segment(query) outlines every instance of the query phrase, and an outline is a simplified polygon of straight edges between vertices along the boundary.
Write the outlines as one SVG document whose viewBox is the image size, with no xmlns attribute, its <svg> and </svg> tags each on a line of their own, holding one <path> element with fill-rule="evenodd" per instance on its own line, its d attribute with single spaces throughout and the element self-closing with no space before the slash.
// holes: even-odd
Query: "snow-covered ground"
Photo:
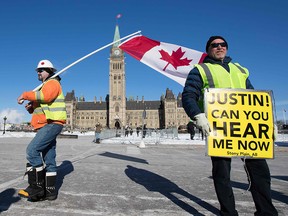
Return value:
<svg viewBox="0 0 288 216">
<path fill-rule="evenodd" d="M 185 134 L 180 133 L 176 135 L 170 134 L 160 134 L 155 132 L 150 135 L 146 136 L 143 140 L 140 133 L 138 137 L 136 133 L 134 133 L 131 135 L 125 137 L 125 136 L 103 139 L 100 143 L 129 144 L 138 144 L 143 141 L 145 145 L 146 144 L 168 144 L 172 145 L 176 144 L 189 145 L 205 145 L 205 140 L 202 140 L 199 134 L 197 132 L 193 140 L 190 139 L 190 134 L 185 133 Z M 0 133 L 0 143 L 2 138 L 9 138 L 9 137 L 13 138 L 32 137 L 36 136 L 34 132 L 14 132 L 6 131 L 5 134 Z M 288 146 L 288 134 L 278 134 L 275 144 L 281 146 Z M 72 133 L 65 132 L 62 134 L 71 135 L 78 135 L 79 138 L 84 136 L 91 139 L 91 143 L 94 138 L 94 131 L 82 133 L 76 131 Z"/>
<path fill-rule="evenodd" d="M 181 144 L 185 145 L 192 144 L 204 145 L 205 144 L 205 140 L 201 140 L 199 134 L 196 134 L 193 141 L 190 138 L 190 134 L 178 134 L 176 137 L 172 134 L 162 134 L 162 135 L 155 133 L 150 134 L 152 135 L 147 135 L 145 138 L 141 139 L 141 135 L 140 133 L 138 137 L 136 133 L 133 133 L 132 135 L 117 137 L 110 138 L 106 138 L 101 141 L 101 143 L 130 144 L 136 144 L 141 142 L 142 141 L 146 144 Z M 35 132 L 14 132 L 6 131 L 5 134 L 0 134 L 0 140 L 1 142 L 1 138 L 7 138 L 11 137 L 12 138 L 33 137 L 35 136 Z M 69 135 L 77 135 L 80 137 L 86 136 L 87 137 L 91 137 L 91 142 L 93 141 L 94 137 L 94 131 L 82 133 L 76 131 L 76 132 L 71 133 L 65 132 L 62 134 Z"/>
</svg>

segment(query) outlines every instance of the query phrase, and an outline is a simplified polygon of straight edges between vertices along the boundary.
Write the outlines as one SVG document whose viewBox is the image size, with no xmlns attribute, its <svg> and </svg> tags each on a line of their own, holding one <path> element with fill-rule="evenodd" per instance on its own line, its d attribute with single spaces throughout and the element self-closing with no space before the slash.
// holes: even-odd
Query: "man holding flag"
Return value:
<svg viewBox="0 0 288 216">
<path fill-rule="evenodd" d="M 32 201 L 49 200 L 55 200 L 58 195 L 56 188 L 57 167 L 56 160 L 56 139 L 62 130 L 67 118 L 65 100 L 60 82 L 61 78 L 58 76 L 52 78 L 56 71 L 56 69 L 49 60 L 40 60 L 36 69 L 38 80 L 42 82 L 42 87 L 37 91 L 27 91 L 22 93 L 17 99 L 19 104 L 23 104 L 26 99 L 30 102 L 25 105 L 26 110 L 32 115 L 31 124 L 37 133 L 26 148 L 26 157 L 28 161 L 26 165 L 26 170 L 25 175 L 28 174 L 28 187 L 25 189 L 20 189 L 18 193 L 21 196 L 27 198 Z"/>
</svg>

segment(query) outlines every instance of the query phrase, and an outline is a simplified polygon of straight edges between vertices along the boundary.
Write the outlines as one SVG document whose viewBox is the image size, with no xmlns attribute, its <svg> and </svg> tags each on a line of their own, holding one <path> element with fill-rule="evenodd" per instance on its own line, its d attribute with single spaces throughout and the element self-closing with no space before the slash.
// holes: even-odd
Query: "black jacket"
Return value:
<svg viewBox="0 0 288 216">
<path fill-rule="evenodd" d="M 187 77 L 186 81 L 182 94 L 182 101 L 183 107 L 188 116 L 192 119 L 194 119 L 194 116 L 202 112 L 199 106 L 198 105 L 198 101 L 200 97 L 202 94 L 203 85 L 203 81 L 199 71 L 195 66 L 189 73 Z M 222 63 L 221 61 L 217 61 L 213 59 L 208 56 L 206 56 L 203 62 L 203 63 L 207 63 L 218 64 L 224 67 L 228 73 L 230 72 L 229 68 L 228 63 L 230 63 L 232 59 L 230 57 L 226 56 Z M 250 81 L 247 77 L 246 84 L 246 89 L 254 89 L 254 88 L 250 82 Z"/>
</svg>

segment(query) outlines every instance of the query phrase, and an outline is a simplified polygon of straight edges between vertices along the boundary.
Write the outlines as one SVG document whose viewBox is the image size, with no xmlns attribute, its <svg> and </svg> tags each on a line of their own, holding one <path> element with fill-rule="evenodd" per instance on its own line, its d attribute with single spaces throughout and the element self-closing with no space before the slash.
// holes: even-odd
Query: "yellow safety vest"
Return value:
<svg viewBox="0 0 288 216">
<path fill-rule="evenodd" d="M 203 111 L 204 109 L 203 99 L 204 99 L 203 95 L 206 88 L 239 88 L 246 89 L 246 81 L 249 75 L 249 71 L 245 68 L 241 66 L 237 63 L 229 63 L 228 65 L 230 69 L 229 73 L 223 66 L 216 64 L 207 63 L 203 63 L 201 64 L 196 64 L 195 66 L 199 71 L 203 81 L 202 95 L 200 97 L 198 104 L 201 110 Z"/>
<path fill-rule="evenodd" d="M 49 103 L 41 103 L 40 101 L 40 105 L 45 115 L 47 120 L 66 120 L 67 116 L 66 111 L 66 107 L 64 99 L 65 99 L 62 89 L 61 92 L 56 99 Z M 41 100 L 42 101 L 44 100 L 44 96 L 42 92 L 38 90 L 36 98 Z M 46 81 L 49 82 L 50 80 Z"/>
<path fill-rule="evenodd" d="M 226 71 L 226 70 L 223 66 L 216 64 L 206 63 L 202 63 L 204 64 L 198 64 L 194 66 L 198 68 L 198 69 L 202 78 L 204 86 L 204 88 L 242 88 L 246 89 L 246 81 L 249 75 L 249 71 L 245 68 L 236 63 L 229 63 L 228 65 L 230 69 L 230 72 Z"/>
</svg>

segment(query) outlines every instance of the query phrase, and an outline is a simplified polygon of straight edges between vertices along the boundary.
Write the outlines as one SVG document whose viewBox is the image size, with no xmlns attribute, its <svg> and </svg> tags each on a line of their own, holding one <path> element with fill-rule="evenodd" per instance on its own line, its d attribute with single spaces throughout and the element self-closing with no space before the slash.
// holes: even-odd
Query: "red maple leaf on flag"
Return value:
<svg viewBox="0 0 288 216">
<path fill-rule="evenodd" d="M 164 72 L 170 63 L 177 71 L 177 67 L 182 66 L 188 66 L 193 59 L 190 60 L 186 58 L 182 59 L 181 59 L 185 53 L 184 51 L 183 53 L 180 46 L 177 50 L 172 52 L 171 57 L 168 52 L 167 52 L 162 49 L 159 51 L 162 57 L 159 59 L 161 59 L 168 62 L 166 66 L 165 66 L 163 70 Z"/>
</svg>

